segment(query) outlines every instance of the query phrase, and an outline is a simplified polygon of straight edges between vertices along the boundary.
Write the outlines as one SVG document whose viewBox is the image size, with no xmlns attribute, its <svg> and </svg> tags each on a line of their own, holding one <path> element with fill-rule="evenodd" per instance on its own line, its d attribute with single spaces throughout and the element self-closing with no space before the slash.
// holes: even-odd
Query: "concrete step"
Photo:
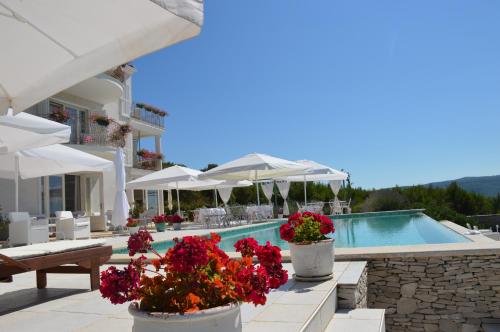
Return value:
<svg viewBox="0 0 500 332">
<path fill-rule="evenodd" d="M 328 325 L 324 331 L 327 332 L 352 332 L 356 331 L 371 332 L 385 332 L 385 321 L 384 317 L 385 311 L 384 309 L 354 309 L 352 310 L 344 309 L 336 312 Z"/>
<path fill-rule="evenodd" d="M 354 306 L 359 307 L 366 304 L 366 299 L 359 295 L 359 288 L 366 288 L 366 273 L 363 273 L 367 262 L 335 262 L 334 267 L 334 276 L 331 280 L 320 282 L 298 282 L 291 278 L 293 271 L 293 265 L 284 263 L 284 268 L 288 271 L 290 278 L 288 282 L 279 289 L 270 292 L 266 305 L 257 307 L 250 304 L 242 304 L 242 314 L 243 332 L 265 331 L 280 332 L 323 332 L 333 317 L 338 307 L 337 302 L 339 292 L 344 293 L 340 299 L 345 306 Z"/>
</svg>

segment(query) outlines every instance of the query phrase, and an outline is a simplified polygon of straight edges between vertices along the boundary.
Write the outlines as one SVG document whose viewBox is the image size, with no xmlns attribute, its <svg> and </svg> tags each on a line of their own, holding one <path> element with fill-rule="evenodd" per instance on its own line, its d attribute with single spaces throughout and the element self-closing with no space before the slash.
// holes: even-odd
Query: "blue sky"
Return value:
<svg viewBox="0 0 500 332">
<path fill-rule="evenodd" d="M 430 1 L 244 0 L 207 0 L 205 10 L 205 22 L 201 35 L 196 38 L 144 57 L 134 62 L 138 70 L 134 79 L 134 99 L 161 107 L 170 112 L 163 138 L 163 150 L 167 160 L 184 163 L 193 168 L 202 168 L 208 163 L 222 163 L 252 152 L 262 152 L 289 159 L 309 159 L 351 172 L 354 184 L 366 188 L 416 184 L 461 177 L 500 174 L 500 1 Z"/>
</svg>

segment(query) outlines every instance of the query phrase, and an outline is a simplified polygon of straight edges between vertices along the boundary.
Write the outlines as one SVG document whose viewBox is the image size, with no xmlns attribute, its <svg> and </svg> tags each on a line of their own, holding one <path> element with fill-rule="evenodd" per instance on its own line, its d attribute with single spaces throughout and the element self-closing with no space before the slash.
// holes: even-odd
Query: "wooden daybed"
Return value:
<svg viewBox="0 0 500 332">
<path fill-rule="evenodd" d="M 98 289 L 100 284 L 99 273 L 100 266 L 107 262 L 112 254 L 112 246 L 106 246 L 104 240 L 66 240 L 47 243 L 42 243 L 19 247 L 0 249 L 0 280 L 12 280 L 12 276 L 16 274 L 32 271 L 36 271 L 37 288 L 42 289 L 46 287 L 47 283 L 47 273 L 66 273 L 89 274 L 90 278 L 90 287 L 92 291 Z"/>
</svg>

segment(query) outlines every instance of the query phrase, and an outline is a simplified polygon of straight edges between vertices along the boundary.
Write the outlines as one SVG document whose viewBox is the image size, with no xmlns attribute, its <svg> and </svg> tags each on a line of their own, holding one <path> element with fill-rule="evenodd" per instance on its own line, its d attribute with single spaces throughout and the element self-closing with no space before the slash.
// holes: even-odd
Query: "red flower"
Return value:
<svg viewBox="0 0 500 332">
<path fill-rule="evenodd" d="M 154 240 L 148 231 L 144 229 L 140 229 L 137 233 L 131 235 L 128 240 L 128 244 L 129 256 L 133 256 L 137 253 L 144 253 L 152 248 L 151 244 Z"/>
<path fill-rule="evenodd" d="M 293 241 L 295 234 L 295 232 L 293 228 L 290 223 L 286 223 L 280 226 L 280 237 L 284 240 L 288 242 L 289 242 Z"/>
<path fill-rule="evenodd" d="M 300 212 L 296 212 L 295 214 L 289 216 L 288 219 L 289 222 L 294 221 L 295 221 L 299 220 L 302 216 Z"/>
<path fill-rule="evenodd" d="M 334 227 L 333 222 L 329 217 L 322 215 L 324 216 L 320 216 L 320 232 L 325 235 L 331 233 L 332 233 L 335 231 Z"/>
<path fill-rule="evenodd" d="M 196 236 L 186 236 L 172 248 L 168 250 L 167 254 L 169 262 L 172 266 L 173 269 L 179 272 L 192 273 L 201 266 L 208 264 L 209 259 L 207 251 L 207 246 L 206 239 Z"/>
<path fill-rule="evenodd" d="M 234 244 L 234 247 L 238 253 L 239 251 L 243 257 L 251 257 L 255 255 L 255 251 L 258 247 L 258 243 L 255 239 L 251 238 L 247 238 L 239 240 Z"/>
<path fill-rule="evenodd" d="M 168 221 L 174 223 L 180 223 L 184 221 L 183 218 L 176 214 L 175 214 L 171 216 L 169 216 L 167 217 Z"/>
<path fill-rule="evenodd" d="M 117 270 L 115 266 L 111 266 L 106 270 L 101 272 L 101 282 L 100 291 L 103 298 L 107 298 L 114 304 L 121 304 L 127 301 L 130 301 L 138 299 L 138 294 L 137 290 L 139 286 L 140 274 L 133 266 L 129 265 L 124 270 Z"/>
<path fill-rule="evenodd" d="M 153 223 L 157 224 L 166 223 L 167 219 L 168 218 L 164 215 L 157 215 L 152 218 Z"/>
</svg>

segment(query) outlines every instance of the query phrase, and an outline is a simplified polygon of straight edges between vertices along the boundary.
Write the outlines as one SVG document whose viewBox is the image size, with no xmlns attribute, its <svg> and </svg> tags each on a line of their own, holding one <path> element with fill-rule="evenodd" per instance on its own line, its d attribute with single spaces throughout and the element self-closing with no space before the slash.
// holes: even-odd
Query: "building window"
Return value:
<svg viewBox="0 0 500 332">
<path fill-rule="evenodd" d="M 49 106 L 49 114 L 55 111 L 59 111 L 64 110 L 69 113 L 69 119 L 65 124 L 71 127 L 71 134 L 69 143 L 74 144 L 81 144 L 84 138 L 87 128 L 88 119 L 87 118 L 88 111 L 80 108 L 53 101 L 50 101 Z"/>
</svg>

